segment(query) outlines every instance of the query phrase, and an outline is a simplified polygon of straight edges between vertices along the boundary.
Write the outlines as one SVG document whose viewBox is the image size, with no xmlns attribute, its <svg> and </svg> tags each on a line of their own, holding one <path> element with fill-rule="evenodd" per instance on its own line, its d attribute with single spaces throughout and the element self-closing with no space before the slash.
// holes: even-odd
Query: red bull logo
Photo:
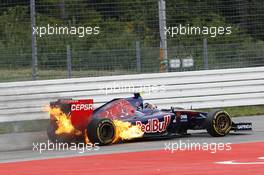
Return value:
<svg viewBox="0 0 264 175">
<path fill-rule="evenodd" d="M 170 115 L 166 115 L 165 117 L 164 115 L 164 119 L 161 123 L 158 118 L 149 119 L 147 124 L 142 124 L 142 122 L 140 121 L 136 121 L 136 125 L 138 125 L 140 127 L 141 131 L 145 133 L 149 133 L 164 132 L 169 124 L 171 119 L 171 116 Z"/>
</svg>

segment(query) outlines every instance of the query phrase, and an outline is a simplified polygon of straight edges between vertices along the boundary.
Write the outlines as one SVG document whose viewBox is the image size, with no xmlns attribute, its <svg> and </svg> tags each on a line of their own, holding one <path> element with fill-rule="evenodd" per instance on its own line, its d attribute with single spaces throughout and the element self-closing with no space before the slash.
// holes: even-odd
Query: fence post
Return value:
<svg viewBox="0 0 264 175">
<path fill-rule="evenodd" d="M 72 63 L 71 52 L 70 45 L 67 45 L 67 78 L 71 78 L 72 76 Z"/>
<path fill-rule="evenodd" d="M 35 14 L 36 16 L 35 9 L 35 0 L 30 0 L 30 7 L 31 23 L 31 32 L 32 30 L 31 34 L 32 44 L 31 42 L 32 50 L 32 79 L 35 80 L 39 77 L 37 75 L 38 69 L 38 65 L 37 52 L 37 48 L 36 33 L 35 35 L 34 30 L 36 27 L 36 21 Z"/>
<path fill-rule="evenodd" d="M 141 52 L 140 45 L 140 41 L 136 41 L 136 58 L 137 68 L 137 72 L 140 73 L 141 71 Z"/>
<path fill-rule="evenodd" d="M 158 4 L 159 6 L 159 23 L 160 41 L 160 71 L 163 72 L 168 72 L 168 65 L 167 48 L 167 40 L 165 32 L 166 24 L 166 5 L 165 0 L 159 0 Z"/>
<path fill-rule="evenodd" d="M 204 64 L 204 69 L 207 70 L 208 70 L 208 49 L 207 38 L 204 38 L 203 41 L 203 50 Z"/>
</svg>

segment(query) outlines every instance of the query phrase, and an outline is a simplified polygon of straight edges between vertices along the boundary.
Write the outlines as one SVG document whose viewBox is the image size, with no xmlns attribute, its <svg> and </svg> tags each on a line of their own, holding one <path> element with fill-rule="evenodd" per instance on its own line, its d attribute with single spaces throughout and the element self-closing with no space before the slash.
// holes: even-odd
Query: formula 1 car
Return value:
<svg viewBox="0 0 264 175">
<path fill-rule="evenodd" d="M 67 141 L 78 138 L 82 140 L 86 134 L 87 138 L 89 142 L 101 145 L 107 145 L 115 142 L 120 138 L 123 140 L 140 138 L 144 139 L 149 138 L 154 139 L 181 136 L 187 135 L 187 130 L 206 130 L 211 136 L 220 137 L 227 135 L 231 130 L 235 131 L 252 130 L 252 123 L 234 123 L 231 119 L 230 115 L 224 110 L 213 110 L 209 112 L 201 112 L 193 110 L 186 110 L 182 108 L 171 107 L 170 109 L 159 109 L 154 105 L 144 103 L 142 98 L 139 93 L 135 93 L 133 97 L 114 99 L 93 110 L 91 105 L 93 101 L 89 100 L 82 100 L 62 99 L 50 103 L 51 110 L 57 108 L 61 109 L 60 116 L 62 112 L 70 122 L 65 124 L 60 122 L 61 119 L 57 117 L 58 113 L 50 112 L 50 124 L 48 128 L 48 137 L 53 141 Z M 134 136 L 130 133 L 133 136 L 123 137 L 117 136 L 123 128 L 118 125 L 116 121 L 130 124 L 129 126 L 135 126 L 140 130 L 141 134 Z M 57 131 L 64 127 L 64 131 L 59 132 Z"/>
</svg>

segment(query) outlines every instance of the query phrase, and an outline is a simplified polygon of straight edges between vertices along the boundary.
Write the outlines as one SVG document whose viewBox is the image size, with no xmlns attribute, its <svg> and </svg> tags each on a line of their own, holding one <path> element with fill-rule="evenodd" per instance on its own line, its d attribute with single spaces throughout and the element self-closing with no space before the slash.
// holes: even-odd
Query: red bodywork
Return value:
<svg viewBox="0 0 264 175">
<path fill-rule="evenodd" d="M 86 128 L 88 123 L 89 123 L 92 117 L 93 112 L 94 108 L 93 103 L 93 99 L 89 99 L 87 100 L 82 100 L 72 101 L 74 102 L 70 103 L 71 105 L 71 119 L 72 125 L 76 128 L 81 130 Z"/>
<path fill-rule="evenodd" d="M 77 129 L 82 130 L 86 129 L 87 125 L 91 121 L 93 117 L 105 118 L 109 118 L 113 120 L 118 119 L 130 117 L 135 115 L 136 110 L 127 100 L 123 99 L 119 99 L 105 105 L 100 108 L 94 113 L 93 99 L 88 99 L 84 100 L 59 100 L 50 106 L 57 106 L 61 108 L 63 112 L 70 116 L 72 125 Z"/>
<path fill-rule="evenodd" d="M 71 122 L 72 124 L 76 129 L 83 130 L 85 129 L 92 118 L 94 108 L 93 103 L 93 99 L 87 99 L 85 100 L 59 100 L 50 104 L 51 107 L 59 107 L 63 112 L 69 116 L 70 116 Z M 54 116 L 51 116 L 51 120 L 53 117 Z"/>
</svg>

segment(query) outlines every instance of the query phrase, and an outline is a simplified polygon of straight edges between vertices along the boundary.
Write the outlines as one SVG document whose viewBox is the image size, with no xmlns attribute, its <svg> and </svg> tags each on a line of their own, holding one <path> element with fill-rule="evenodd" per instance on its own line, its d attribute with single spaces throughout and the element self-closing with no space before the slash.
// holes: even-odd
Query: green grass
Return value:
<svg viewBox="0 0 264 175">
<path fill-rule="evenodd" d="M 39 131 L 43 131 L 47 129 L 48 124 L 48 120 L 47 119 L 45 120 L 40 120 L 24 121 L 8 122 L 0 123 L 0 134 L 9 133 L 29 132 Z"/>
<path fill-rule="evenodd" d="M 257 106 L 251 106 L 235 107 L 230 107 L 222 108 L 225 110 L 233 117 L 244 116 L 262 115 L 264 115 L 264 105 L 259 105 Z"/>
<path fill-rule="evenodd" d="M 22 81 L 28 81 L 32 80 L 32 70 L 30 69 L 12 69 L 12 70 L 0 68 L 0 82 Z M 114 75 L 118 75 L 131 74 L 136 72 L 130 71 L 130 72 L 123 70 L 85 70 L 75 71 L 76 70 L 72 71 L 72 78 L 86 77 L 105 76 Z M 62 79 L 67 78 L 67 71 L 65 70 L 40 70 L 42 69 L 38 70 L 38 78 L 39 80 L 56 79 Z"/>
<path fill-rule="evenodd" d="M 256 105 L 254 106 L 244 106 L 232 107 L 228 107 L 220 108 L 218 109 L 222 109 L 228 112 L 229 113 L 231 117 L 238 117 L 249 116 L 260 115 L 264 115 L 264 105 Z M 212 109 L 202 109 L 200 111 L 209 111 Z"/>
</svg>

